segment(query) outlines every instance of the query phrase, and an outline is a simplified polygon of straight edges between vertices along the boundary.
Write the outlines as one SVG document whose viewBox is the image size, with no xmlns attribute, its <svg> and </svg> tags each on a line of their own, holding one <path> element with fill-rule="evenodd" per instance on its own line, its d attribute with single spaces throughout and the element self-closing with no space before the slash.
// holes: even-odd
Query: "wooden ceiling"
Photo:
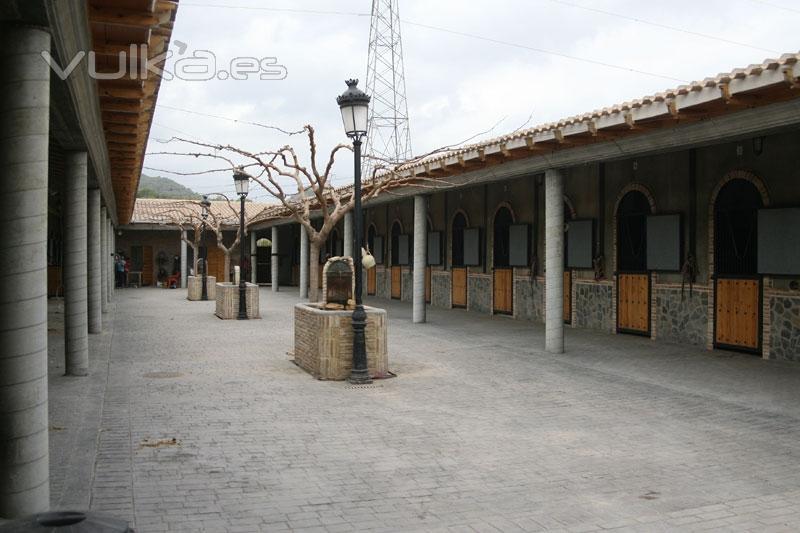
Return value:
<svg viewBox="0 0 800 533">
<path fill-rule="evenodd" d="M 167 51 L 178 5 L 178 0 L 89 0 L 89 15 L 97 72 L 108 74 L 116 79 L 98 79 L 97 83 L 104 128 L 110 161 L 112 179 L 120 223 L 126 224 L 132 215 L 140 174 L 158 92 L 162 79 L 160 75 L 146 68 L 146 61 L 151 59 L 151 68 L 164 66 L 164 58 L 158 58 Z M 125 55 L 124 70 L 120 64 L 123 51 Z M 131 46 L 136 46 L 135 55 L 131 54 Z M 116 74 L 122 71 L 121 77 Z"/>
</svg>

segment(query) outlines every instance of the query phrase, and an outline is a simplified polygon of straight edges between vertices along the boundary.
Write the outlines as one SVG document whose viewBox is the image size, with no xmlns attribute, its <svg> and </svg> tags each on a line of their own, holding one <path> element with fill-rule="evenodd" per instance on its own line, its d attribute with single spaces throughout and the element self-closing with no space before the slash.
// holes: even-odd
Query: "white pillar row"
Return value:
<svg viewBox="0 0 800 533">
<path fill-rule="evenodd" d="M 299 274 L 300 278 L 299 282 L 300 294 L 300 298 L 308 298 L 309 284 L 309 240 L 306 228 L 302 225 L 300 225 L 300 263 Z"/>
<path fill-rule="evenodd" d="M 273 225 L 271 236 L 271 286 L 272 292 L 277 292 L 279 289 L 279 258 L 278 227 Z"/>
<path fill-rule="evenodd" d="M 107 209 L 104 205 L 100 210 L 100 250 L 101 262 L 100 266 L 101 270 L 101 309 L 102 313 L 107 313 L 108 293 L 109 255 Z"/>
<path fill-rule="evenodd" d="M 344 220 L 344 230 L 343 255 L 355 259 L 353 252 L 354 237 L 353 232 L 353 214 L 352 211 L 345 213 Z"/>
<path fill-rule="evenodd" d="M 564 353 L 563 291 L 564 269 L 564 241 L 563 176 L 558 170 L 550 169 L 545 172 L 545 266 L 546 272 L 545 301 L 545 348 L 547 352 L 557 354 Z"/>
<path fill-rule="evenodd" d="M 413 281 L 412 304 L 412 319 L 413 323 L 424 323 L 426 319 L 425 288 L 425 274 L 427 258 L 427 211 L 426 198 L 421 195 L 414 196 L 414 222 L 413 245 Z"/>
<path fill-rule="evenodd" d="M 87 196 L 87 300 L 88 322 L 88 332 L 94 334 L 102 332 L 102 311 L 101 300 L 102 292 L 101 257 L 100 253 L 101 235 L 100 207 L 101 201 L 99 189 L 89 189 Z"/>
<path fill-rule="evenodd" d="M 87 169 L 88 159 L 86 151 L 66 153 L 64 183 L 65 205 L 64 274 L 64 309 L 65 359 L 66 375 L 83 376 L 88 375 L 87 273 Z"/>
<path fill-rule="evenodd" d="M 250 261 L 251 279 L 251 283 L 256 284 L 257 282 L 257 240 L 255 231 L 250 231 Z"/>
<path fill-rule="evenodd" d="M 3 27 L 0 35 L 0 182 L 0 283 L 0 429 L 0 518 L 16 518 L 49 509 L 49 497 L 47 341 L 47 262 L 49 99 L 49 68 L 39 55 L 42 50 L 50 50 L 50 34 L 32 27 Z"/>
<path fill-rule="evenodd" d="M 187 243 L 184 239 L 184 237 L 187 237 L 186 231 L 181 230 L 180 249 L 180 288 L 182 289 L 187 288 L 188 264 L 188 247 Z"/>
</svg>

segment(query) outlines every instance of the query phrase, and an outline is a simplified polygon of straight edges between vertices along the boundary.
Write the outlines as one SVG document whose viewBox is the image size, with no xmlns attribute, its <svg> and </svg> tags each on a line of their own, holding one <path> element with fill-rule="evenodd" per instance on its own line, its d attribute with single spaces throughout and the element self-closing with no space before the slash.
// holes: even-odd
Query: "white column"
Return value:
<svg viewBox="0 0 800 533">
<path fill-rule="evenodd" d="M 426 319 L 425 288 L 425 280 L 427 245 L 427 211 L 426 198 L 421 195 L 416 195 L 414 200 L 413 269 L 412 318 L 413 323 L 424 323 Z"/>
<path fill-rule="evenodd" d="M 47 510 L 49 505 L 48 404 L 47 357 L 47 262 L 49 95 L 49 68 L 39 55 L 42 50 L 50 50 L 50 34 L 32 27 L 4 27 L 0 33 L 0 171 L 0 327 L 0 440 L 0 518 L 15 518 Z"/>
<path fill-rule="evenodd" d="M 107 313 L 108 293 L 109 258 L 108 233 L 107 209 L 104 205 L 100 211 L 100 230 L 101 282 L 101 309 L 102 313 Z"/>
<path fill-rule="evenodd" d="M 343 255 L 355 259 L 353 252 L 353 243 L 354 239 L 353 232 L 353 214 L 351 210 L 344 215 L 344 230 Z"/>
<path fill-rule="evenodd" d="M 271 284 L 272 292 L 277 292 L 279 289 L 279 258 L 278 229 L 277 225 L 272 227 L 271 242 L 272 242 L 271 249 Z"/>
<path fill-rule="evenodd" d="M 86 151 L 66 153 L 64 182 L 65 216 L 64 266 L 64 307 L 65 357 L 66 375 L 83 376 L 88 374 L 87 275 L 87 169 L 88 159 Z"/>
<path fill-rule="evenodd" d="M 307 230 L 302 224 L 300 227 L 300 263 L 299 274 L 300 278 L 299 282 L 300 294 L 300 298 L 308 298 L 309 284 L 309 240 Z"/>
<path fill-rule="evenodd" d="M 100 189 L 89 189 L 87 197 L 87 298 L 88 322 L 88 333 L 102 333 L 102 308 L 101 304 L 102 286 L 100 246 L 101 242 L 100 219 Z"/>
<path fill-rule="evenodd" d="M 255 231 L 250 231 L 250 259 L 251 279 L 251 283 L 256 284 L 257 282 L 257 240 Z"/>
<path fill-rule="evenodd" d="M 188 265 L 188 247 L 186 242 L 183 237 L 187 236 L 185 231 L 181 229 L 180 252 L 180 271 L 181 277 L 180 286 L 182 289 L 187 287 Z"/>
<path fill-rule="evenodd" d="M 547 352 L 557 354 L 564 352 L 563 292 L 564 268 L 563 249 L 564 245 L 563 192 L 563 177 L 559 171 L 551 169 L 545 172 L 545 263 L 546 275 L 545 298 L 545 347 Z"/>
</svg>

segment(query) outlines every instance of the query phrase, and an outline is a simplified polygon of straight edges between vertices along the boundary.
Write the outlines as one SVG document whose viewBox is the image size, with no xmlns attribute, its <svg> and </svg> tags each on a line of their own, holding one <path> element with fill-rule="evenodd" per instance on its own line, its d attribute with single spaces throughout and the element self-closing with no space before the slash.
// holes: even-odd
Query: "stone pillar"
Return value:
<svg viewBox="0 0 800 533">
<path fill-rule="evenodd" d="M 102 313 L 107 313 L 108 295 L 109 256 L 108 234 L 107 207 L 103 206 L 100 211 L 100 250 L 101 262 L 100 266 L 101 270 L 101 309 Z"/>
<path fill-rule="evenodd" d="M 344 215 L 344 229 L 343 254 L 344 256 L 354 258 L 353 251 L 354 236 L 353 235 L 353 214 L 351 210 Z"/>
<path fill-rule="evenodd" d="M 41 50 L 50 50 L 50 35 L 36 28 L 3 26 L 0 30 L 0 175 L 0 322 L 0 462 L 0 518 L 16 518 L 33 513 L 45 511 L 49 508 L 48 401 L 47 360 L 47 233 L 48 211 L 48 164 L 50 69 L 40 56 Z"/>
<path fill-rule="evenodd" d="M 250 231 L 250 261 L 251 279 L 251 283 L 257 284 L 257 240 L 255 231 Z"/>
<path fill-rule="evenodd" d="M 273 225 L 271 236 L 271 284 L 272 292 L 277 292 L 279 289 L 279 258 L 278 227 Z"/>
<path fill-rule="evenodd" d="M 102 313 L 101 300 L 102 290 L 100 246 L 100 189 L 89 189 L 87 196 L 87 296 L 88 326 L 88 333 L 102 333 Z"/>
<path fill-rule="evenodd" d="M 85 376 L 88 372 L 87 277 L 87 171 L 88 157 L 86 152 L 72 152 L 66 154 L 64 184 L 65 220 L 64 259 L 64 309 L 65 359 L 66 375 Z"/>
<path fill-rule="evenodd" d="M 300 297 L 308 299 L 309 283 L 309 240 L 307 230 L 302 224 L 300 227 L 300 258 L 299 279 Z"/>
<path fill-rule="evenodd" d="M 564 240 L 563 175 L 553 168 L 545 172 L 545 264 L 546 274 L 545 297 L 545 347 L 547 352 L 557 354 L 564 352 L 564 324 L 563 320 Z"/>
<path fill-rule="evenodd" d="M 180 272 L 181 276 L 180 281 L 180 287 L 183 289 L 187 287 L 188 269 L 188 247 L 187 243 L 183 238 L 187 236 L 185 231 L 181 229 L 180 252 Z"/>
<path fill-rule="evenodd" d="M 414 198 L 414 222 L 413 245 L 413 278 L 412 309 L 412 319 L 413 323 L 424 323 L 426 319 L 425 286 L 425 276 L 427 257 L 427 212 L 426 197 L 417 194 Z"/>
</svg>

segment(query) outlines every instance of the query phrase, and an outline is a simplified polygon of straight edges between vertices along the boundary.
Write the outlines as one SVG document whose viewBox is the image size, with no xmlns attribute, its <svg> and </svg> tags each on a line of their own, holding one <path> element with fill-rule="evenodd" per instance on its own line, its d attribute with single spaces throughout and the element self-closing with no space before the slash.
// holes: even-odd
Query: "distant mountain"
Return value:
<svg viewBox="0 0 800 533">
<path fill-rule="evenodd" d="M 153 177 L 142 174 L 140 179 L 139 188 L 137 194 L 137 198 L 153 198 L 176 199 L 201 199 L 201 195 L 186 187 L 168 178 L 162 177 Z"/>
</svg>

